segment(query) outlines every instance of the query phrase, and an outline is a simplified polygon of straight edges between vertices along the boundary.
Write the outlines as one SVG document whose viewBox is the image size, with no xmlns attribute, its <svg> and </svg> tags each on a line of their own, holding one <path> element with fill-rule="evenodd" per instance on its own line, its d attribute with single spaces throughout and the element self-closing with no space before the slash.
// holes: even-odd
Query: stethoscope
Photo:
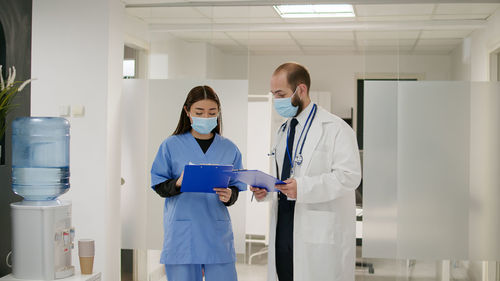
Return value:
<svg viewBox="0 0 500 281">
<path fill-rule="evenodd" d="M 311 126 L 316 114 L 317 110 L 317 106 L 318 105 L 314 104 L 307 118 L 298 140 L 297 143 L 297 147 L 300 147 L 300 149 L 295 149 L 294 157 L 292 162 L 290 150 L 288 146 L 288 142 L 290 134 L 290 126 L 287 126 L 288 123 L 284 123 L 280 129 L 283 133 L 287 128 L 286 150 L 290 164 L 291 172 L 291 176 L 293 176 L 294 172 L 296 166 L 301 166 L 303 162 L 303 158 L 302 153 L 304 146 L 306 140 Z M 276 149 L 277 143 L 276 145 L 268 156 L 274 157 L 276 162 L 276 168 L 278 167 L 277 163 L 276 154 Z M 278 168 L 277 171 L 278 174 Z"/>
</svg>

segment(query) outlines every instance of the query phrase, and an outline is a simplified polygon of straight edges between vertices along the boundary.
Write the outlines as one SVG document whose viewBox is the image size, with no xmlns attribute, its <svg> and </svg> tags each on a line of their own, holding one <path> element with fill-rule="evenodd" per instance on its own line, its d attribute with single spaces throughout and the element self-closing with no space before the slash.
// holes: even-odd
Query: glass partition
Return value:
<svg viewBox="0 0 500 281">
<path fill-rule="evenodd" d="M 147 115 L 142 122 L 174 124 L 178 116 L 165 115 L 164 108 L 176 112 L 175 105 L 184 98 L 188 91 L 166 87 L 164 79 L 207 83 L 236 80 L 239 86 L 230 91 L 244 91 L 249 98 L 235 101 L 229 92 L 222 94 L 223 109 L 230 99 L 232 115 L 249 119 L 238 125 L 227 119 L 227 136 L 237 139 L 247 168 L 273 171 L 274 164 L 268 157 L 277 129 L 285 121 L 273 109 L 269 92 L 271 75 L 276 67 L 285 62 L 294 61 L 307 66 L 312 78 L 310 97 L 321 107 L 345 120 L 357 134 L 363 166 L 363 180 L 356 192 L 357 235 L 356 280 L 394 280 L 405 279 L 440 280 L 481 280 L 485 276 L 495 276 L 499 250 L 498 233 L 499 164 L 499 84 L 472 82 L 487 80 L 489 65 L 483 65 L 485 46 L 492 43 L 498 23 L 497 4 L 454 4 L 432 3 L 396 4 L 354 4 L 355 18 L 298 19 L 278 17 L 273 7 L 267 4 L 244 6 L 217 0 L 215 5 L 168 4 L 152 7 L 127 8 L 127 14 L 148 23 L 147 54 L 148 67 L 146 84 L 131 101 L 142 98 L 141 90 L 154 95 L 168 94 L 172 97 L 156 102 L 138 103 Z M 250 192 L 242 192 L 238 201 L 239 213 L 233 219 L 240 280 L 266 280 L 269 241 L 269 205 L 252 202 Z M 123 227 L 125 246 L 159 250 L 161 246 L 161 200 L 153 191 L 147 189 L 148 201 L 142 200 L 154 214 L 141 221 L 138 214 L 129 210 L 121 214 L 133 217 L 125 220 L 156 226 L 154 234 L 149 236 L 129 225 Z M 149 251 L 146 256 L 150 281 L 163 279 L 157 251 Z M 170 133 L 149 130 L 145 140 L 124 143 L 131 144 L 158 141 Z M 148 162 L 143 165 L 140 178 L 147 187 L 152 151 L 148 151 Z M 123 165 L 132 172 L 136 162 Z M 135 197 L 129 194 L 123 198 L 146 198 L 145 194 Z M 255 134 L 261 124 L 263 134 Z M 144 213 L 145 206 L 137 209 Z M 155 120 L 160 117 L 168 121 Z"/>
<path fill-rule="evenodd" d="M 463 81 L 447 82 L 426 82 L 369 81 L 365 83 L 364 171 L 363 257 L 368 258 L 382 258 L 429 261 L 449 260 L 458 261 L 500 261 L 500 244 L 497 238 L 500 230 L 498 220 L 499 207 L 495 202 L 500 192 L 500 183 L 497 171 L 499 167 L 499 112 L 500 84 L 496 82 L 467 82 Z"/>
</svg>

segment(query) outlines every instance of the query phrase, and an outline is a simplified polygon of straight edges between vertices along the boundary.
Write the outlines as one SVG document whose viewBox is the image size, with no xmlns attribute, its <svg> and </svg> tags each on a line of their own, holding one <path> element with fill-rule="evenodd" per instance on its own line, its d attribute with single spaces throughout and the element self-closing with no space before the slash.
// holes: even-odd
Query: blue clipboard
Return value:
<svg viewBox="0 0 500 281">
<path fill-rule="evenodd" d="M 231 178 L 237 181 L 239 181 L 254 187 L 264 188 L 269 192 L 278 192 L 279 190 L 275 188 L 275 184 L 286 184 L 286 183 L 268 174 L 258 170 L 234 170 L 231 174 Z"/>
<path fill-rule="evenodd" d="M 214 188 L 218 187 L 223 188 L 227 188 L 229 184 L 230 177 L 230 173 L 233 167 L 232 165 L 185 165 L 183 179 L 181 186 L 181 192 L 194 192 L 211 193 L 215 193 Z"/>
</svg>

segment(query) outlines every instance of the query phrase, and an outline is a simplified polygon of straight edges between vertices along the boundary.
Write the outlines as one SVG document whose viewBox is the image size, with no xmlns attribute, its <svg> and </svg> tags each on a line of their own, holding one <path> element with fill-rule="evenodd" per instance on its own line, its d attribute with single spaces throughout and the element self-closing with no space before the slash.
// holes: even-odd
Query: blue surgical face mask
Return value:
<svg viewBox="0 0 500 281">
<path fill-rule="evenodd" d="M 191 117 L 192 119 L 192 123 L 191 125 L 193 129 L 197 132 L 201 134 L 209 134 L 217 125 L 217 118 L 219 117 L 203 118 L 195 117 Z"/>
<path fill-rule="evenodd" d="M 274 98 L 274 107 L 278 114 L 279 114 L 283 117 L 288 118 L 296 116 L 298 110 L 298 106 L 294 106 L 291 101 L 296 92 L 298 88 L 297 87 L 291 97 L 285 98 Z"/>
</svg>

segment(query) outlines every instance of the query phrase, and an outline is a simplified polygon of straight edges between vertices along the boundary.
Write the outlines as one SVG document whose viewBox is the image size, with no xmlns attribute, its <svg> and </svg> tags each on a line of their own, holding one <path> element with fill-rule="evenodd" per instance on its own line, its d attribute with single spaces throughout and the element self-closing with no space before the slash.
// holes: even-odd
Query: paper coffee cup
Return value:
<svg viewBox="0 0 500 281">
<path fill-rule="evenodd" d="M 95 251 L 95 243 L 93 239 L 80 239 L 78 242 L 78 252 L 80 264 L 81 273 L 84 274 L 92 274 L 93 270 L 93 266 Z"/>
<path fill-rule="evenodd" d="M 93 270 L 93 267 L 94 257 L 79 257 L 81 272 L 81 273 L 85 275 L 88 274 L 92 274 Z"/>
</svg>

